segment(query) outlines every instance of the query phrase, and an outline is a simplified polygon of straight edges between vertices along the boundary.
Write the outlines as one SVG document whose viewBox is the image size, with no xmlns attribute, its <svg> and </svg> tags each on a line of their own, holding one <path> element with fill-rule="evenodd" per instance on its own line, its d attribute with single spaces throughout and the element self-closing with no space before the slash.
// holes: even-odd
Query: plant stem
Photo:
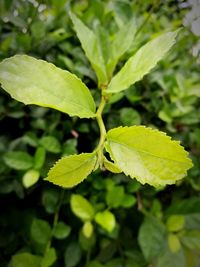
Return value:
<svg viewBox="0 0 200 267">
<path fill-rule="evenodd" d="M 100 138 L 99 143 L 96 149 L 96 150 L 98 157 L 98 164 L 99 164 L 101 169 L 102 169 L 103 161 L 103 152 L 104 144 L 106 136 L 106 131 L 104 123 L 102 117 L 102 113 L 106 103 L 106 98 L 103 96 L 102 96 L 100 104 L 97 110 L 96 115 L 97 122 L 99 126 L 100 132 Z"/>
</svg>

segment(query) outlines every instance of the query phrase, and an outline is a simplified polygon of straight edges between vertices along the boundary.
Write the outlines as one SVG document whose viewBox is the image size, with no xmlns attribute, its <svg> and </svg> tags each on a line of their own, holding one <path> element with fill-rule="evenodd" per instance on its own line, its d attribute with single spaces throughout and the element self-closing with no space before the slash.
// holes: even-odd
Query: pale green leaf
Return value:
<svg viewBox="0 0 200 267">
<path fill-rule="evenodd" d="M 83 233 L 86 238 L 90 238 L 92 236 L 94 228 L 93 230 L 93 224 L 89 221 L 88 221 L 84 223 L 82 230 Z"/>
<path fill-rule="evenodd" d="M 48 181 L 60 186 L 68 188 L 76 185 L 83 181 L 92 171 L 94 168 L 96 161 L 96 157 L 95 153 L 83 153 L 79 155 L 73 155 L 61 158 L 50 170 L 48 174 L 48 177 L 44 180 L 48 180 Z"/>
<path fill-rule="evenodd" d="M 66 250 L 64 255 L 65 267 L 73 267 L 77 266 L 77 265 L 79 262 L 81 258 L 82 254 L 81 248 L 80 247 L 78 243 L 77 242 L 73 242 L 69 244 Z"/>
<path fill-rule="evenodd" d="M 78 18 L 72 13 L 70 13 L 71 18 L 76 32 L 79 39 L 87 57 L 89 60 L 92 66 L 95 71 L 99 81 L 99 84 L 106 84 L 107 82 L 107 77 L 105 65 L 101 48 L 100 44 L 98 41 L 98 39 L 92 30 L 91 30 Z"/>
<path fill-rule="evenodd" d="M 33 165 L 33 159 L 28 153 L 21 151 L 11 151 L 7 153 L 6 153 L 4 157 L 5 164 L 12 168 L 18 170 L 26 170 L 32 167 Z"/>
<path fill-rule="evenodd" d="M 46 153 L 46 149 L 45 151 L 44 147 L 41 147 L 39 146 L 36 151 L 34 157 L 34 168 L 37 170 L 41 169 L 45 161 Z"/>
<path fill-rule="evenodd" d="M 108 210 L 104 210 L 106 211 L 99 212 L 95 215 L 95 219 L 96 223 L 97 223 L 104 229 L 109 232 L 112 232 L 114 229 L 116 225 L 116 222 L 114 214 Z"/>
<path fill-rule="evenodd" d="M 41 264 L 41 257 L 34 255 L 31 254 L 27 252 L 25 252 L 17 254 L 12 257 L 12 267 L 41 267 L 40 262 Z"/>
<path fill-rule="evenodd" d="M 131 127 L 121 127 L 110 130 L 107 135 L 107 141 L 106 148 L 114 161 L 125 174 L 135 178 L 143 184 L 147 183 L 154 186 L 172 184 L 181 179 L 185 176 L 188 169 L 192 167 L 192 161 L 188 158 L 188 154 L 178 141 L 172 141 L 170 137 L 163 132 L 142 126 L 133 126 Z"/>
<path fill-rule="evenodd" d="M 0 82 L 5 90 L 15 99 L 26 104 L 35 104 L 41 106 L 53 108 L 68 114 L 71 116 L 78 116 L 81 118 L 89 118 L 95 116 L 95 104 L 89 90 L 81 80 L 76 76 L 67 71 L 61 69 L 52 64 L 42 60 L 38 60 L 32 57 L 25 55 L 16 55 L 16 56 L 3 60 L 0 64 Z"/>
<path fill-rule="evenodd" d="M 184 216 L 182 215 L 173 215 L 169 217 L 166 224 L 168 231 L 172 232 L 176 232 L 182 230 L 184 228 L 185 220 Z"/>
<path fill-rule="evenodd" d="M 52 265 L 56 260 L 57 259 L 56 250 L 54 248 L 50 248 L 50 250 L 49 248 L 42 259 L 41 263 L 41 267 L 48 267 L 52 266 Z"/>
<path fill-rule="evenodd" d="M 32 170 L 28 170 L 24 175 L 22 178 L 22 181 L 25 188 L 28 188 L 35 184 L 38 180 L 40 176 L 40 174 L 37 170 L 31 169 Z"/>
<path fill-rule="evenodd" d="M 177 31 L 165 33 L 147 43 L 138 50 L 135 55 L 128 59 L 128 60 L 122 68 L 112 79 L 105 93 L 112 93 L 119 92 L 128 88 L 132 84 L 142 79 L 142 77 L 146 74 L 162 59 L 172 46 L 175 42 L 175 39 L 177 35 Z"/>
<path fill-rule="evenodd" d="M 118 61 L 129 48 L 131 45 L 134 39 L 136 30 L 135 19 L 131 19 L 129 22 L 124 24 L 115 35 L 115 36 L 111 44 L 110 58 L 109 59 L 107 64 L 107 68 L 108 76 L 112 78 L 112 74 L 118 62 Z"/>
<path fill-rule="evenodd" d="M 89 201 L 81 195 L 73 194 L 70 200 L 70 202 L 71 208 L 74 214 L 82 220 L 85 221 L 92 220 L 95 212 L 93 207 Z"/>
<path fill-rule="evenodd" d="M 177 235 L 173 234 L 169 234 L 168 237 L 168 245 L 171 252 L 174 253 L 178 252 L 181 248 L 181 245 Z"/>
<path fill-rule="evenodd" d="M 103 160 L 104 167 L 108 170 L 113 173 L 121 173 L 122 172 L 117 165 L 112 162 L 108 160 L 104 157 L 104 162 Z"/>
</svg>

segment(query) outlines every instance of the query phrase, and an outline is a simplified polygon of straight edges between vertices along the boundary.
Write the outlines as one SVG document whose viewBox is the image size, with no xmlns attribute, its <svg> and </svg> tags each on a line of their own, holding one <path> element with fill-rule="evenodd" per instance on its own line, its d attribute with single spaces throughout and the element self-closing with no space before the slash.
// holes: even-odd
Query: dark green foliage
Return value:
<svg viewBox="0 0 200 267">
<path fill-rule="evenodd" d="M 191 32 L 189 25 L 185 25 L 173 50 L 153 72 L 127 90 L 112 98 L 104 114 L 107 129 L 123 125 L 143 124 L 161 129 L 182 142 L 191 155 L 194 165 L 187 178 L 173 186 L 156 189 L 147 185 L 143 186 L 121 174 L 112 174 L 106 171 L 93 173 L 86 181 L 73 189 L 63 190 L 44 181 L 48 170 L 60 156 L 84 152 L 91 152 L 95 146 L 99 136 L 98 127 L 94 121 L 79 120 L 76 116 L 72 119 L 65 115 L 49 109 L 33 106 L 25 106 L 11 99 L 4 91 L 0 89 L 0 193 L 1 200 L 0 211 L 0 267 L 46 267 L 51 266 L 76 267 L 146 267 L 151 264 L 157 267 L 198 267 L 200 263 L 200 156 L 200 100 L 198 56 L 193 56 L 191 50 L 197 43 L 199 37 Z M 41 1 L 1 0 L 0 5 L 0 59 L 22 53 L 47 60 L 76 74 L 91 88 L 95 87 L 96 77 L 86 57 L 74 32 L 69 15 L 69 1 L 64 0 L 60 1 L 52 0 Z M 120 27 L 134 17 L 137 29 L 135 41 L 128 51 L 122 58 L 122 63 L 156 33 L 165 29 L 172 30 L 181 26 L 192 7 L 183 8 L 173 1 L 164 1 L 161 6 L 158 1 L 116 1 L 85 0 L 81 1 L 71 1 L 71 8 L 85 23 L 98 32 L 100 37 L 103 33 L 100 25 L 106 28 L 111 35 Z M 81 196 L 88 200 L 94 210 L 94 214 L 84 221 L 80 214 L 74 213 L 70 205 L 72 194 Z M 24 175 L 33 170 L 39 172 L 40 178 L 35 184 L 28 186 L 24 183 Z M 100 93 L 96 90 L 91 90 L 96 102 L 100 102 Z"/>
</svg>

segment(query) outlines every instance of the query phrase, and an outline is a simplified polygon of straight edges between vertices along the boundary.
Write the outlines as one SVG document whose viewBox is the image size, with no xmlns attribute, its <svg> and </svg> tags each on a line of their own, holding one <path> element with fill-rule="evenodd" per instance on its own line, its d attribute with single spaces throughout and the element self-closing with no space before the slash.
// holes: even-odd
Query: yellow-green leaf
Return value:
<svg viewBox="0 0 200 267">
<path fill-rule="evenodd" d="M 89 90 L 81 80 L 76 76 L 67 71 L 61 69 L 52 64 L 42 60 L 38 60 L 32 57 L 25 55 L 16 55 L 16 56 L 3 60 L 0 64 L 0 82 L 4 90 L 8 92 L 13 98 L 25 104 L 33 104 L 41 106 L 53 108 L 68 114 L 71 116 L 78 116 L 81 118 L 89 118 L 95 116 L 95 103 Z"/>
<path fill-rule="evenodd" d="M 84 180 L 92 171 L 94 168 L 96 161 L 96 154 L 94 153 L 84 153 L 77 155 L 73 155 L 61 158 L 51 169 L 48 174 L 48 177 L 44 180 L 47 180 L 57 185 L 68 188 L 72 187 L 78 184 Z"/>
<path fill-rule="evenodd" d="M 188 169 L 192 167 L 192 161 L 188 158 L 188 154 L 178 141 L 172 141 L 170 137 L 163 132 L 142 126 L 133 126 L 131 127 L 121 127 L 110 130 L 107 135 L 107 141 L 106 148 L 114 161 L 125 174 L 135 178 L 143 184 L 147 183 L 154 186 L 172 184 L 181 179 L 185 176 Z"/>
<path fill-rule="evenodd" d="M 31 169 L 27 171 L 22 178 L 22 181 L 25 188 L 29 188 L 30 187 L 36 183 L 37 183 L 38 179 L 39 179 L 40 175 L 39 171 L 38 171 L 34 169 Z"/>
<path fill-rule="evenodd" d="M 171 252 L 174 253 L 178 252 L 181 248 L 181 245 L 177 235 L 173 234 L 169 234 L 168 237 L 168 244 Z"/>
<path fill-rule="evenodd" d="M 121 170 L 117 165 L 110 161 L 105 158 L 107 157 L 104 157 L 104 162 L 103 160 L 104 167 L 108 170 L 113 173 L 121 173 L 122 171 Z"/>
<path fill-rule="evenodd" d="M 106 84 L 107 82 L 107 77 L 105 65 L 101 48 L 100 44 L 98 41 L 98 39 L 92 30 L 91 30 L 78 18 L 72 13 L 70 13 L 70 14 L 75 30 L 80 41 L 83 49 L 92 66 L 95 71 L 99 81 L 99 84 Z"/>
<path fill-rule="evenodd" d="M 95 215 L 95 219 L 96 223 L 97 223 L 104 229 L 109 232 L 112 232 L 114 229 L 116 225 L 116 220 L 114 214 L 108 210 L 103 210 L 105 211 L 99 212 Z"/>
<path fill-rule="evenodd" d="M 128 88 L 132 84 L 140 80 L 146 74 L 162 59 L 172 46 L 175 42 L 175 40 L 178 31 L 174 31 L 176 32 L 171 32 L 165 33 L 154 39 L 150 41 L 139 49 L 136 54 L 129 58 L 128 60 L 122 68 L 112 79 L 105 93 L 112 93 L 119 92 Z"/>
<path fill-rule="evenodd" d="M 71 208 L 73 213 L 82 220 L 85 221 L 92 220 L 94 216 L 95 212 L 93 207 L 91 203 L 85 198 L 82 196 L 77 194 L 73 194 L 71 197 L 70 202 Z"/>
</svg>

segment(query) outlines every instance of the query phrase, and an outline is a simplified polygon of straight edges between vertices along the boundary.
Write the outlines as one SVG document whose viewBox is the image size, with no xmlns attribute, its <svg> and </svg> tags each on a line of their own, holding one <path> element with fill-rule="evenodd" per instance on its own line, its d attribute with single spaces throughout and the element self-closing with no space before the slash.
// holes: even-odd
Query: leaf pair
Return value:
<svg viewBox="0 0 200 267">
<path fill-rule="evenodd" d="M 96 34 L 90 29 L 78 18 L 72 13 L 70 13 L 71 18 L 76 32 L 81 43 L 83 49 L 92 66 L 96 73 L 98 80 L 99 86 L 106 85 L 112 76 L 114 70 L 118 62 L 121 57 L 129 48 L 133 41 L 136 30 L 134 20 L 130 20 L 129 24 L 122 26 L 118 33 L 112 38 L 114 40 L 109 40 L 108 35 L 105 29 L 100 26 L 96 29 Z"/>
<path fill-rule="evenodd" d="M 122 171 L 127 175 L 136 179 L 143 184 L 147 183 L 154 186 L 162 186 L 168 184 L 172 184 L 181 179 L 185 176 L 188 169 L 192 167 L 191 160 L 187 157 L 187 153 L 179 142 L 170 140 L 172 139 L 163 132 L 142 126 L 133 126 L 131 127 L 121 127 L 110 130 L 107 135 L 106 149 L 109 153 L 115 164 L 115 168 Z M 97 157 L 94 151 L 93 153 L 88 153 L 66 157 L 58 161 L 56 165 L 49 172 L 47 179 L 48 180 L 58 185 L 66 187 L 71 187 L 76 185 L 81 182 L 93 171 L 96 164 Z"/>
</svg>

